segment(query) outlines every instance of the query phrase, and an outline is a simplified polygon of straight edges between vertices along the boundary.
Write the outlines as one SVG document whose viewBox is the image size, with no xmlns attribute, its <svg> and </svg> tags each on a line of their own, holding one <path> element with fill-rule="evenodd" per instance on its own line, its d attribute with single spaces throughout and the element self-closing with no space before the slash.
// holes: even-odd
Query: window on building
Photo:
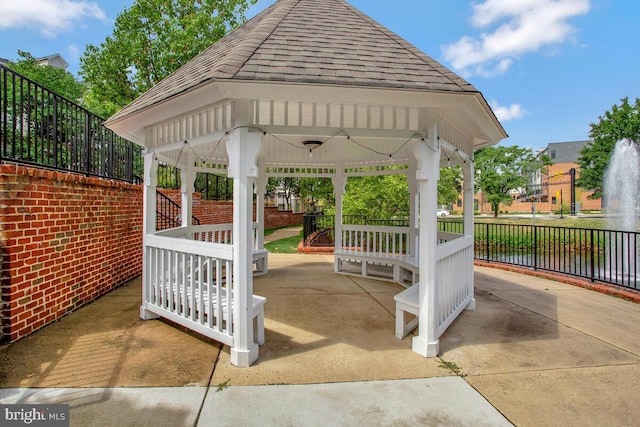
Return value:
<svg viewBox="0 0 640 427">
<path fill-rule="evenodd" d="M 555 196 L 552 196 L 552 204 L 556 205 L 555 204 L 557 203 L 557 200 Z"/>
<path fill-rule="evenodd" d="M 553 149 L 551 150 L 550 151 L 550 155 L 551 159 L 556 159 L 556 151 L 557 150 Z"/>
</svg>

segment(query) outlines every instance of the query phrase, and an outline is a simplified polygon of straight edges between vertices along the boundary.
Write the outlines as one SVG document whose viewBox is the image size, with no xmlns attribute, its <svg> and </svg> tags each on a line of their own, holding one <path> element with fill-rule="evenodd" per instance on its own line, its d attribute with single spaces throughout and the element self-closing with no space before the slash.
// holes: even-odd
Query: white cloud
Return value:
<svg viewBox="0 0 640 427">
<path fill-rule="evenodd" d="M 507 107 L 500 106 L 496 100 L 491 101 L 491 106 L 495 114 L 499 121 L 504 122 L 523 117 L 527 113 L 520 104 L 513 104 Z"/>
<path fill-rule="evenodd" d="M 23 28 L 29 28 L 39 32 L 46 37 L 53 37 L 57 34 L 71 29 L 75 23 L 85 18 L 106 19 L 105 12 L 99 7 L 97 3 L 77 0 L 45 0 L 11 1 L 2 0 L 0 4 L 0 30 Z"/>
<path fill-rule="evenodd" d="M 78 46 L 74 44 L 67 46 L 67 52 L 71 60 L 76 61 L 80 58 L 80 50 Z"/>
<path fill-rule="evenodd" d="M 590 9 L 590 0 L 487 0 L 472 5 L 473 13 L 470 21 L 474 27 L 486 30 L 478 38 L 464 36 L 454 44 L 443 46 L 445 60 L 451 63 L 454 68 L 467 75 L 476 74 L 487 76 L 503 74 L 520 55 L 537 51 L 543 47 L 559 44 L 571 39 L 577 30 L 567 22 L 570 18 L 588 13 Z"/>
</svg>

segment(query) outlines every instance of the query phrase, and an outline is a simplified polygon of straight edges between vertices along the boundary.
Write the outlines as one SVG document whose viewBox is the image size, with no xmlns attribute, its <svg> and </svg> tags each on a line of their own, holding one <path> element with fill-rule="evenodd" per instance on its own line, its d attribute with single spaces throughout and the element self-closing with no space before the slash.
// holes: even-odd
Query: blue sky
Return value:
<svg viewBox="0 0 640 427">
<path fill-rule="evenodd" d="M 348 0 L 355 6 L 466 79 L 481 91 L 496 113 L 510 137 L 501 144 L 540 148 L 549 143 L 587 139 L 591 123 L 624 97 L 634 100 L 640 96 L 640 24 L 640 2 L 615 0 L 394 0 Z M 132 4 L 134 0 L 0 0 L 0 57 L 15 61 L 19 48 L 37 57 L 59 52 L 70 64 L 69 71 L 77 75 L 80 57 L 88 43 L 98 45 L 111 33 L 115 16 Z M 261 0 L 250 9 L 249 17 L 271 5 L 275 0 Z"/>
</svg>

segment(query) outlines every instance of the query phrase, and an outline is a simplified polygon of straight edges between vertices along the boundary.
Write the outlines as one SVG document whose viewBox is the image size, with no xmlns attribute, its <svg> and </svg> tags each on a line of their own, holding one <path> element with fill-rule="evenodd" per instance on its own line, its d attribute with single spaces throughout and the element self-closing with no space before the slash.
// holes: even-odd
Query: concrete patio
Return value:
<svg viewBox="0 0 640 427">
<path fill-rule="evenodd" d="M 398 423 L 436 425 L 636 425 L 640 415 L 637 397 L 640 393 L 640 340 L 636 329 L 640 321 L 640 305 L 570 285 L 504 271 L 475 267 L 477 310 L 464 312 L 440 339 L 440 357 L 426 360 L 411 351 L 411 338 L 395 339 L 393 295 L 403 289 L 396 284 L 332 273 L 332 255 L 270 255 L 270 274 L 255 279 L 255 292 L 268 298 L 265 313 L 266 342 L 255 365 L 245 370 L 229 364 L 229 348 L 160 320 L 139 321 L 140 283 L 135 280 L 20 341 L 0 347 L 0 403 L 71 403 L 72 425 L 305 425 L 345 425 L 367 422 L 383 425 Z M 254 401 L 249 410 L 239 411 L 239 402 Z"/>
</svg>

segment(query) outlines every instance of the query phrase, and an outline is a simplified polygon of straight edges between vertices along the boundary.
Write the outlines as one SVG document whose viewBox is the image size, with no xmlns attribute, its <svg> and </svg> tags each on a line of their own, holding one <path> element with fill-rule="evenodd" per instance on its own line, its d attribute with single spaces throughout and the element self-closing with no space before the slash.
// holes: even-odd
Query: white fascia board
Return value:
<svg viewBox="0 0 640 427">
<path fill-rule="evenodd" d="M 224 98 L 251 99 L 328 103 L 363 104 L 421 108 L 433 108 L 440 107 L 453 108 L 461 106 L 469 96 L 474 96 L 470 93 L 464 93 L 391 89 L 368 87 L 334 86 L 286 83 L 253 82 L 233 80 L 217 81 Z"/>
<path fill-rule="evenodd" d="M 255 82 L 245 82 L 234 80 L 217 81 L 224 98 L 255 99 L 307 102 L 361 104 L 418 108 L 429 108 L 447 111 L 464 110 L 473 121 L 476 132 L 480 132 L 489 145 L 494 144 L 508 136 L 480 92 L 462 92 L 422 91 L 403 89 L 393 89 L 345 86 L 332 86 L 284 83 Z M 449 117 L 454 122 L 458 121 L 453 117 Z"/>
<path fill-rule="evenodd" d="M 107 121 L 105 125 L 117 134 L 132 141 L 141 145 L 145 146 L 145 128 L 187 113 L 191 111 L 195 111 L 218 102 L 222 99 L 219 87 L 214 83 L 208 83 L 192 89 L 135 112 L 127 116 L 112 122 Z"/>
</svg>

